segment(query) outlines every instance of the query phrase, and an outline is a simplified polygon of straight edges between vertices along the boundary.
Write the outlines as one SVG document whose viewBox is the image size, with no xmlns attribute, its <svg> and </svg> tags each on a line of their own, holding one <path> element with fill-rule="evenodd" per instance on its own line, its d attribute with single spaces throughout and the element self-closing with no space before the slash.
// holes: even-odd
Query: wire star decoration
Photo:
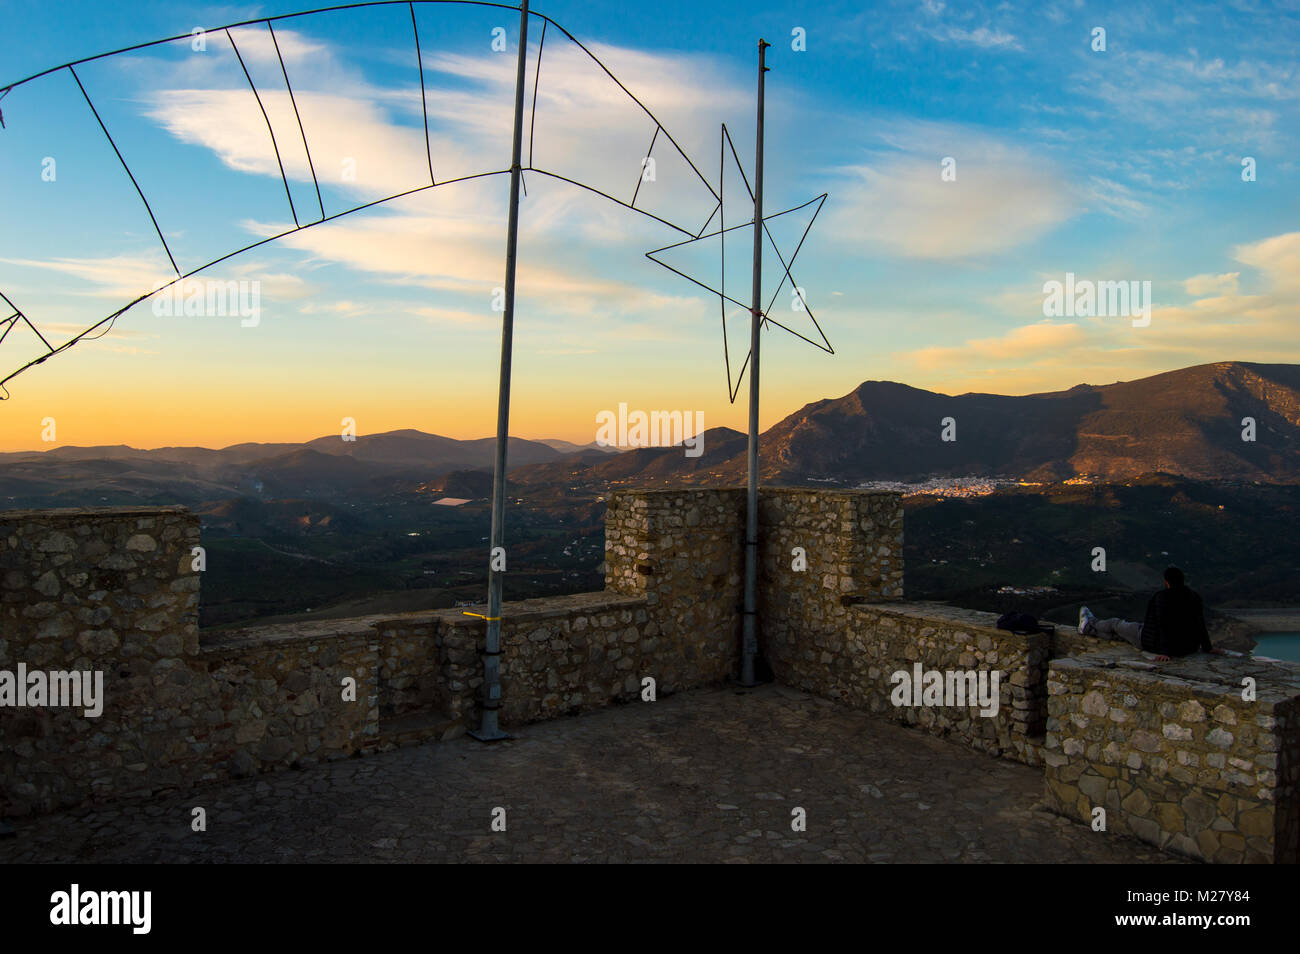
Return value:
<svg viewBox="0 0 1300 954">
<path fill-rule="evenodd" d="M 829 193 L 824 193 L 800 205 L 763 217 L 763 232 L 782 266 L 783 276 L 762 314 L 764 330 L 770 323 L 829 354 L 835 353 L 792 273 L 794 263 Z M 737 226 L 725 227 L 724 164 L 728 148 L 748 194 L 749 204 L 752 210 L 754 195 L 726 126 L 721 126 L 718 203 L 697 237 L 646 252 L 646 258 L 718 296 L 722 319 L 722 326 L 730 402 L 734 404 L 752 353 L 748 352 L 733 385 L 726 322 L 726 308 L 728 301 L 751 313 L 753 304 L 740 301 L 726 292 L 725 238 L 718 241 L 721 248 L 721 288 L 715 288 L 655 256 L 700 242 L 724 236 L 728 233 L 754 227 L 753 217 Z M 816 208 L 787 262 L 766 224 L 771 220 L 800 211 L 815 204 Z M 795 330 L 772 316 L 770 311 L 788 280 L 798 301 L 797 311 L 805 312 L 820 338 L 820 342 Z M 704 234 L 716 217 L 719 223 L 717 231 Z"/>
</svg>

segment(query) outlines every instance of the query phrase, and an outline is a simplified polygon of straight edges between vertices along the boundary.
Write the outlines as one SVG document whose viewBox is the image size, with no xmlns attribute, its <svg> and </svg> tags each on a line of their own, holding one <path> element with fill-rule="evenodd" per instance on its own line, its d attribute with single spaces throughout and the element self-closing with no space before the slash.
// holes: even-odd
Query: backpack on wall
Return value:
<svg viewBox="0 0 1300 954">
<path fill-rule="evenodd" d="M 1055 626 L 1050 623 L 1042 623 L 1033 615 L 1022 612 L 1008 612 L 999 617 L 996 624 L 996 628 L 1010 631 L 1015 634 L 1024 635 L 1036 633 L 1055 633 Z"/>
</svg>

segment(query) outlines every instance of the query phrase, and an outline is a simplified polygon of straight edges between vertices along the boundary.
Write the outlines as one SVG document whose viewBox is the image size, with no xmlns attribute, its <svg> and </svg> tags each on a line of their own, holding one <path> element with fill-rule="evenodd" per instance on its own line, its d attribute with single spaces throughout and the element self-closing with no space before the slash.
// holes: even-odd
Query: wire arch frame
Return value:
<svg viewBox="0 0 1300 954">
<path fill-rule="evenodd" d="M 240 21 L 200 32 L 226 34 L 265 120 L 294 221 L 294 227 L 256 241 L 186 271 L 177 264 L 148 199 L 77 74 L 76 67 L 118 55 L 191 39 L 196 33 L 190 32 L 121 48 L 63 63 L 0 87 L 0 99 L 27 83 L 66 70 L 70 73 L 141 200 L 176 277 L 139 296 L 79 332 L 60 345 L 54 347 L 22 308 L 0 291 L 8 316 L 0 319 L 0 345 L 21 321 L 38 337 L 47 351 L 0 378 L 0 401 L 10 397 L 6 384 L 18 375 L 83 341 L 103 337 L 126 311 L 186 279 L 244 253 L 315 226 L 435 188 L 510 173 L 510 168 L 481 172 L 440 181 L 435 178 L 428 131 L 428 113 L 423 64 L 414 7 L 450 6 L 490 8 L 518 12 L 519 7 L 487 0 L 370 0 L 358 3 L 335 5 Z M 419 76 L 429 183 L 363 203 L 326 216 L 310 149 L 274 29 L 275 23 L 323 13 L 405 5 L 410 11 Z M 543 23 L 538 46 L 529 132 L 529 159 L 521 172 L 533 172 L 586 190 L 658 222 L 694 239 L 700 237 L 721 207 L 721 195 L 655 115 L 585 44 L 552 18 L 534 10 L 528 12 Z M 662 133 L 717 202 L 706 223 L 698 230 L 689 229 L 635 205 L 641 181 L 628 201 L 577 180 L 533 165 L 533 150 L 538 86 L 547 28 L 554 28 L 575 45 L 656 125 L 650 149 Z M 266 24 L 276 53 L 302 140 L 322 216 L 316 220 L 300 224 L 270 118 L 230 33 L 232 29 Z"/>
</svg>

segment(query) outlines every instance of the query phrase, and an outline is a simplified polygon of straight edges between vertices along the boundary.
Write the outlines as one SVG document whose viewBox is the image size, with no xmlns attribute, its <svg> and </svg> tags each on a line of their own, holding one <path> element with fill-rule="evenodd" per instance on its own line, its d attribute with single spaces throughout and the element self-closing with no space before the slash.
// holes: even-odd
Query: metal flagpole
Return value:
<svg viewBox="0 0 1300 954">
<path fill-rule="evenodd" d="M 521 1 L 510 190 L 498 407 L 497 437 L 492 502 L 487 626 L 484 654 L 484 672 L 481 725 L 469 734 L 485 743 L 510 737 L 498 727 L 498 713 L 500 702 L 499 667 L 503 575 L 505 568 L 504 521 L 511 365 L 515 293 L 525 71 L 527 50 L 528 0 Z"/>
<path fill-rule="evenodd" d="M 758 450 L 760 332 L 762 323 L 762 278 L 761 274 L 763 225 L 764 123 L 765 51 L 770 44 L 760 38 L 757 106 L 754 211 L 753 275 L 751 317 L 748 465 L 742 659 L 740 683 L 745 686 L 755 686 L 755 661 L 757 654 L 757 614 L 756 599 L 758 544 Z"/>
</svg>

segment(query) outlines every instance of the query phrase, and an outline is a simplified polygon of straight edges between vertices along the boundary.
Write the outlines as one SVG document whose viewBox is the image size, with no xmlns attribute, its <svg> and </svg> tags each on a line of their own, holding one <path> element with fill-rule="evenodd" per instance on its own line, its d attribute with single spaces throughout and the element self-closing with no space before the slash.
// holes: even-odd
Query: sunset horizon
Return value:
<svg viewBox="0 0 1300 954">
<path fill-rule="evenodd" d="M 53 441 L 41 437 L 49 429 L 43 418 L 31 423 L 26 443 L 16 427 L 5 433 L 13 443 L 0 446 L 0 453 L 41 452 L 63 447 L 126 446 L 145 451 L 180 446 L 219 449 L 247 443 L 273 444 L 303 443 L 341 433 L 343 416 L 331 426 L 325 421 L 312 432 L 305 412 L 286 424 L 267 424 L 262 413 L 237 416 L 235 422 L 212 423 L 208 433 L 222 436 L 192 440 L 127 436 L 135 433 L 148 435 L 164 416 L 156 407 L 144 412 L 144 405 L 137 405 L 134 416 L 124 408 L 115 408 L 107 420 L 86 419 L 84 409 L 69 414 L 60 410 L 73 404 L 67 400 L 45 405 L 56 422 Z M 1058 392 L 1082 385 L 1097 387 L 1185 369 L 1175 366 L 1112 381 L 1072 380 L 1065 374 L 1040 386 L 1011 390 L 924 387 L 912 381 L 888 379 L 863 379 L 836 393 L 809 396 L 787 407 L 778 407 L 769 395 L 760 421 L 760 432 L 813 403 L 842 397 L 869 380 L 882 380 L 953 396 L 976 393 L 1020 396 Z M 415 424 L 385 416 L 382 408 L 374 416 L 361 419 L 349 414 L 357 437 L 409 430 L 461 440 L 493 438 L 493 421 L 485 417 L 482 427 Z M 609 408 L 592 408 L 586 431 L 569 417 L 560 425 L 536 424 L 528 431 L 525 424 L 511 427 L 511 437 L 534 441 L 561 440 L 584 446 L 597 441 L 599 415 Z M 705 430 L 721 427 L 743 432 L 746 425 L 743 403 L 729 404 L 723 398 L 721 420 L 702 410 Z M 61 421 L 76 421 L 91 425 L 90 435 L 116 435 L 116 440 L 101 440 L 78 431 L 73 437 L 56 425 Z M 635 406 L 647 409 L 665 407 L 672 397 L 660 394 L 657 400 L 646 400 Z M 534 408 L 516 408 L 513 419 L 533 422 L 538 416 Z M 1220 359 L 1203 364 L 1278 363 L 1274 361 L 1247 362 L 1236 359 Z M 464 420 L 464 410 L 450 409 L 446 416 Z M 177 424 L 176 434 L 191 433 Z"/>
</svg>

